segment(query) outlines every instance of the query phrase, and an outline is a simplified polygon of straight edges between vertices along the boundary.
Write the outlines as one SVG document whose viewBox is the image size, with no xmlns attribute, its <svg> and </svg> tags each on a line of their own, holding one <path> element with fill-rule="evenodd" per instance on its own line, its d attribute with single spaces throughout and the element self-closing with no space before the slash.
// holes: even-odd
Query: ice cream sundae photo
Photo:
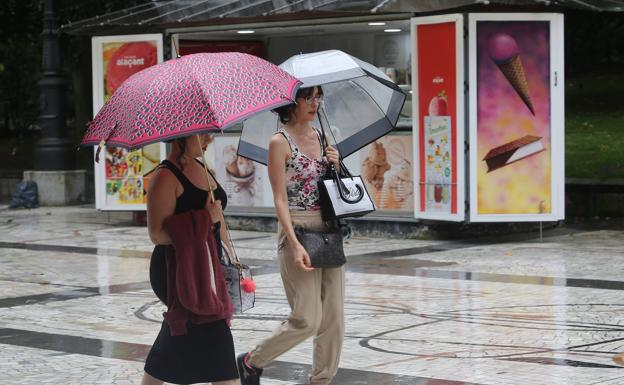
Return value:
<svg viewBox="0 0 624 385">
<path fill-rule="evenodd" d="M 228 193 L 228 199 L 231 199 L 233 204 L 243 206 L 253 206 L 256 193 L 255 180 L 255 166 L 254 162 L 246 158 L 237 155 L 237 149 L 232 145 L 227 145 L 223 150 L 223 161 L 226 173 L 228 189 L 226 189 Z"/>
</svg>

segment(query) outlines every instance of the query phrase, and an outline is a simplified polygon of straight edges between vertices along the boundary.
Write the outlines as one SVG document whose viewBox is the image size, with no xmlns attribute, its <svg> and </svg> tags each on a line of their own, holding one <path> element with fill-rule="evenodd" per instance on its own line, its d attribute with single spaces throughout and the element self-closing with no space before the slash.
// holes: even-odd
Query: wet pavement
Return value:
<svg viewBox="0 0 624 385">
<path fill-rule="evenodd" d="M 616 354 L 624 352 L 624 229 L 558 228 L 546 231 L 542 241 L 535 234 L 476 241 L 402 240 L 354 238 L 346 244 L 347 258 L 346 335 L 339 373 L 333 383 L 342 385 L 579 384 L 624 384 L 624 369 Z M 145 228 L 133 226 L 127 213 L 100 213 L 88 207 L 50 208 L 12 211 L 0 206 L 0 384 L 117 384 L 139 384 L 145 357 L 159 329 L 164 309 L 150 289 L 148 271 L 151 248 Z M 232 231 L 240 258 L 253 267 L 258 288 L 255 308 L 233 320 L 232 328 L 237 352 L 246 351 L 270 333 L 289 312 L 274 259 L 276 239 L 273 233 Z M 262 385 L 303 384 L 310 368 L 312 344 L 308 341 L 282 356 L 265 370 Z"/>
</svg>

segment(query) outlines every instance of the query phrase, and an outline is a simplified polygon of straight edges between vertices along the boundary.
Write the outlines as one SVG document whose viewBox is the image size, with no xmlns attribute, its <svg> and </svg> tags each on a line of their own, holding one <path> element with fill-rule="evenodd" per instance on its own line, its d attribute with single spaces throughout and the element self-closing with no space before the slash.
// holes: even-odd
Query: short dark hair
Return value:
<svg viewBox="0 0 624 385">
<path fill-rule="evenodd" d="M 292 120 L 292 116 L 294 112 L 296 106 L 295 102 L 287 105 L 276 108 L 274 111 L 279 115 L 279 119 L 282 124 L 287 124 Z M 296 94 L 295 99 L 301 98 L 305 98 L 309 96 L 313 95 L 315 87 L 316 89 L 317 87 L 319 95 L 323 95 L 323 91 L 321 85 L 303 88 L 299 89 Z"/>
</svg>

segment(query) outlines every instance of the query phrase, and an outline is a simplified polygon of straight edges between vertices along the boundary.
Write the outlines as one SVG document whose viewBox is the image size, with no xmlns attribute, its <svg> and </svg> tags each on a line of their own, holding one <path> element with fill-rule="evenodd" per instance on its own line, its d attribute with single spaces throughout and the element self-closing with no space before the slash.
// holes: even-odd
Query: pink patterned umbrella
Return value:
<svg viewBox="0 0 624 385">
<path fill-rule="evenodd" d="M 244 53 L 227 52 L 223 53 L 202 53 L 184 56 L 145 69 L 128 78 L 118 89 L 90 123 L 80 145 L 110 145 L 132 150 L 152 143 L 195 134 L 204 131 L 223 130 L 257 113 L 292 103 L 296 92 L 301 82 L 278 67 L 260 58 Z"/>
</svg>

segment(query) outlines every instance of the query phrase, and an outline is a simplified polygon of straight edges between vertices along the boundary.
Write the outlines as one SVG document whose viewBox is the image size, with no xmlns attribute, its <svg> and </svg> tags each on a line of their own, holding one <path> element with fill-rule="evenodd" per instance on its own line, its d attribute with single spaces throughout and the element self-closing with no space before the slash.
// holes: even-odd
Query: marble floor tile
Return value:
<svg viewBox="0 0 624 385">
<path fill-rule="evenodd" d="M 524 236 L 520 239 L 444 241 L 352 238 L 344 245 L 348 256 L 345 307 L 346 329 L 339 373 L 333 383 L 340 385 L 484 385 L 575 385 L 624 383 L 624 367 L 616 355 L 624 353 L 624 229 L 560 229 L 545 233 L 543 240 Z M 155 337 L 165 309 L 150 289 L 148 269 L 151 246 L 144 227 L 132 226 L 130 216 L 119 213 L 100 213 L 86 206 L 12 211 L 0 208 L 0 384 L 140 384 L 143 362 Z M 275 258 L 276 237 L 268 232 L 232 231 L 240 258 L 252 265 L 258 290 L 255 308 L 233 318 L 232 329 L 237 352 L 247 351 L 277 328 L 289 312 Z M 281 356 L 265 370 L 263 385 L 303 385 L 312 361 L 312 340 L 308 340 Z"/>
</svg>

